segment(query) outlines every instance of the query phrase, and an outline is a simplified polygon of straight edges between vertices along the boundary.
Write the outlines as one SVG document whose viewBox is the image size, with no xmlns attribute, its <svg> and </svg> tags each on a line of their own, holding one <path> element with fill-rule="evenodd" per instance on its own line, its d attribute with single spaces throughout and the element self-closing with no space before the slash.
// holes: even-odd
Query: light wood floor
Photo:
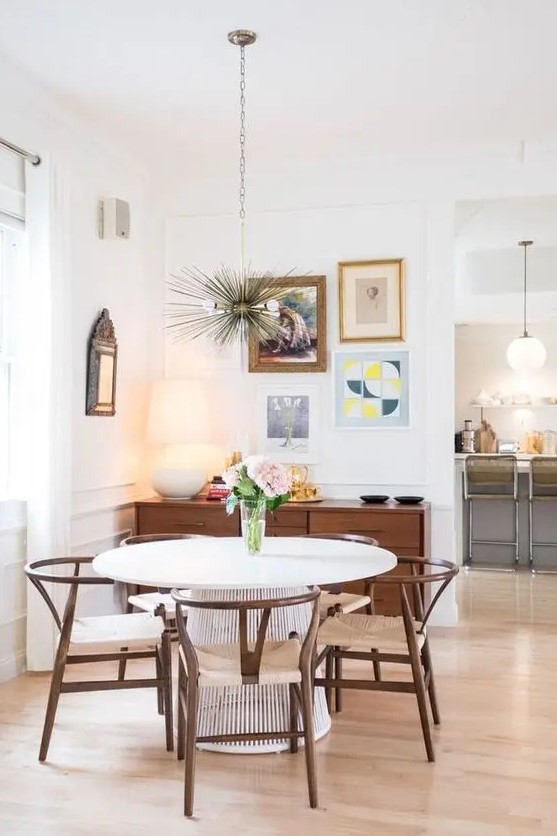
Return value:
<svg viewBox="0 0 557 836">
<path fill-rule="evenodd" d="M 307 805 L 303 755 L 236 756 L 201 753 L 198 758 L 196 782 L 196 819 L 188 821 L 182 818 L 182 766 L 164 749 L 163 723 L 156 713 L 154 692 L 62 695 L 47 764 L 39 765 L 37 755 L 48 681 L 45 677 L 25 675 L 0 687 L 0 835 L 110 836 L 120 834 L 278 834 L 373 834 L 379 836 L 529 836 L 535 834 L 557 834 L 557 577 L 478 572 L 458 577 L 461 622 L 457 629 L 431 631 L 443 725 L 436 735 L 437 763 L 426 763 L 414 698 L 410 695 L 345 692 L 344 713 L 333 718 L 333 732 L 317 745 L 321 809 L 312 812 Z"/>
</svg>

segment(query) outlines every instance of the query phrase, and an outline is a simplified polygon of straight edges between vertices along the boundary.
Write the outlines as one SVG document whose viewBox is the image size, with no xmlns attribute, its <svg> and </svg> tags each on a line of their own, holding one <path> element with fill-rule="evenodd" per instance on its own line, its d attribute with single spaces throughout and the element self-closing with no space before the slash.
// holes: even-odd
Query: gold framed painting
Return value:
<svg viewBox="0 0 557 836">
<path fill-rule="evenodd" d="M 326 280 L 325 276 L 293 277 L 275 280 L 280 289 L 286 288 L 286 293 L 281 296 L 279 303 L 279 332 L 275 340 L 265 343 L 252 338 L 249 344 L 249 371 L 258 373 L 287 372 L 325 372 L 327 356 L 326 349 Z"/>
<path fill-rule="evenodd" d="M 388 259 L 384 260 L 345 262 L 339 263 L 339 320 L 340 342 L 371 342 L 404 341 L 406 337 L 405 330 L 405 280 L 403 259 Z"/>
</svg>

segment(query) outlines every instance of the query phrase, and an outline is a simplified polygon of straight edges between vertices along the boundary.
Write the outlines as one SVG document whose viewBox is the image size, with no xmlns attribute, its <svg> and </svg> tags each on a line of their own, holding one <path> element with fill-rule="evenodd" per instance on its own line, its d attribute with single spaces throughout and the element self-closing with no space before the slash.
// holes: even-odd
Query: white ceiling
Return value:
<svg viewBox="0 0 557 836">
<path fill-rule="evenodd" d="M 255 28 L 260 39 L 248 52 L 248 125 L 253 150 L 274 148 L 296 157 L 412 152 L 504 141 L 541 140 L 557 137 L 557 108 L 553 107 L 557 77 L 557 2 L 551 0 L 285 0 L 94 0 L 0 0 L 0 50 L 76 108 L 103 121 L 105 126 L 139 151 L 154 144 L 210 156 L 229 144 L 236 131 L 238 51 L 227 43 L 226 34 L 231 28 Z"/>
<path fill-rule="evenodd" d="M 507 199 L 459 202 L 456 207 L 455 269 L 456 317 L 457 322 L 517 322 L 522 315 L 523 276 L 523 250 L 517 245 L 519 240 L 533 240 L 533 245 L 528 250 L 528 312 L 530 322 L 556 321 L 557 313 L 557 196 L 538 196 Z"/>
</svg>

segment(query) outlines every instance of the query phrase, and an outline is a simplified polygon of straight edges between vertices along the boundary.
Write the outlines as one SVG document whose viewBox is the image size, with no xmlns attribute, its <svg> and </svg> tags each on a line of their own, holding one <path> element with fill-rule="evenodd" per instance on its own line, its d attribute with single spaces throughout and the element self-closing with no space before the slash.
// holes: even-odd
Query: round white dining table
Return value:
<svg viewBox="0 0 557 836">
<path fill-rule="evenodd" d="M 304 591 L 307 586 L 336 584 L 375 576 L 393 569 L 397 562 L 396 556 L 387 550 L 354 541 L 299 537 L 281 537 L 265 538 L 261 554 L 249 556 L 240 537 L 200 537 L 191 539 L 156 541 L 116 548 L 99 554 L 93 559 L 93 570 L 100 575 L 128 584 L 165 588 L 195 589 L 196 597 L 214 600 L 259 599 L 292 595 Z M 207 687 L 200 690 L 198 729 L 199 736 L 251 731 L 265 731 L 271 727 L 288 729 L 288 687 L 284 685 L 247 685 L 227 688 Z M 237 642 L 237 626 L 234 613 L 195 608 L 188 615 L 188 631 L 194 644 L 205 645 Z M 308 628 L 311 610 L 308 604 L 274 610 L 268 629 L 268 639 L 287 639 L 291 630 L 303 637 Z M 203 744 L 203 748 L 220 751 L 253 753 L 286 750 L 287 740 L 228 744 Z M 326 734 L 331 726 L 323 689 L 316 689 L 314 705 L 315 734 L 317 739 Z M 250 628 L 255 632 L 255 620 Z"/>
</svg>

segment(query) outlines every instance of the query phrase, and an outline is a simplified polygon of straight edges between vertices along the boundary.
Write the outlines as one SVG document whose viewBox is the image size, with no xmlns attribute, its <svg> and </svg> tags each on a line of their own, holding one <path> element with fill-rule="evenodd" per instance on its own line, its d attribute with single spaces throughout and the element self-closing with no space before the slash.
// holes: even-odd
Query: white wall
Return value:
<svg viewBox="0 0 557 836">
<path fill-rule="evenodd" d="M 491 148 L 469 148 L 456 155 L 383 158 L 352 159 L 337 157 L 326 165 L 309 159 L 250 157 L 248 169 L 248 252 L 253 265 L 275 270 L 293 267 L 327 275 L 328 293 L 329 349 L 337 346 L 336 262 L 345 259 L 404 256 L 408 267 L 408 342 L 412 363 L 412 425 L 409 431 L 356 434 L 341 433 L 332 430 L 330 376 L 309 375 L 306 379 L 313 384 L 321 378 L 325 444 L 323 462 L 311 470 L 316 481 L 325 481 L 328 495 L 355 496 L 364 488 L 385 488 L 389 494 L 403 487 L 424 493 L 433 504 L 432 523 L 433 551 L 440 556 L 454 555 L 453 429 L 454 425 L 454 208 L 457 201 L 557 193 L 556 148 L 550 144 L 518 142 Z M 166 273 L 182 265 L 210 266 L 237 259 L 235 223 L 237 179 L 233 148 L 228 159 L 220 157 L 204 170 L 195 159 L 161 161 L 161 201 L 167 220 Z M 166 372 L 171 375 L 200 373 L 227 377 L 240 386 L 240 375 L 232 376 L 232 359 L 209 359 L 191 347 L 167 345 Z M 452 591 L 444 599 L 439 618 L 446 623 L 455 622 L 456 608 Z M 246 401 L 252 404 L 251 389 L 270 376 L 249 375 Z M 226 405 L 222 409 L 230 422 L 232 417 Z"/>
<path fill-rule="evenodd" d="M 477 425 L 480 420 L 480 411 L 469 406 L 483 387 L 490 394 L 511 395 L 515 393 L 528 393 L 535 402 L 550 396 L 557 397 L 557 328 L 552 323 L 536 323 L 531 333 L 541 339 L 547 349 L 547 361 L 541 369 L 526 376 L 519 374 L 511 369 L 506 362 L 506 350 L 511 340 L 521 333 L 521 325 L 471 323 L 467 325 L 457 326 L 455 333 L 455 413 L 456 429 L 462 429 L 464 419 L 472 418 Z M 533 430 L 557 429 L 557 408 L 535 406 L 531 408 L 487 409 L 483 413 L 500 438 L 523 441 L 526 432 Z"/>
<path fill-rule="evenodd" d="M 169 376 L 201 375 L 210 380 L 216 409 L 226 417 L 220 428 L 219 441 L 230 451 L 238 438 L 232 414 L 242 415 L 248 430 L 243 452 L 256 452 L 256 386 L 282 382 L 316 384 L 320 391 L 322 450 L 320 462 L 311 467 L 311 475 L 328 497 L 355 498 L 367 492 L 424 494 L 433 506 L 433 546 L 437 554 L 453 554 L 452 482 L 452 285 L 444 279 L 450 274 L 452 255 L 452 204 L 404 203 L 348 207 L 323 207 L 251 213 L 248 226 L 248 248 L 251 264 L 280 274 L 294 267 L 298 273 L 327 276 L 328 370 L 326 374 L 238 374 L 238 360 L 236 356 L 207 354 L 196 344 L 167 343 L 166 369 Z M 342 431 L 333 428 L 331 353 L 336 349 L 354 350 L 338 343 L 337 261 L 400 256 L 406 260 L 407 286 L 407 342 L 393 347 L 411 351 L 410 429 L 366 431 Z M 167 275 L 188 264 L 207 269 L 216 263 L 238 263 L 237 219 L 227 215 L 168 218 L 166 232 Z M 448 606 L 446 621 L 452 621 L 454 614 Z"/>
<path fill-rule="evenodd" d="M 71 321 L 68 325 L 67 351 L 71 353 L 73 374 L 67 385 L 72 387 L 71 431 L 68 440 L 72 450 L 72 493 L 71 552 L 89 555 L 109 546 L 133 525 L 133 498 L 144 493 L 145 478 L 143 437 L 149 381 L 159 376 L 162 365 L 162 232 L 151 209 L 153 203 L 151 181 L 146 171 L 113 143 L 103 144 L 104 128 L 84 122 L 0 57 L 0 98 L 2 102 L 2 136 L 38 152 L 48 152 L 52 161 L 65 172 L 70 191 L 70 222 L 68 232 L 71 284 Z M 25 585 L 22 567 L 25 561 L 25 507 L 2 504 L 0 511 L 0 679 L 10 677 L 24 665 L 25 631 Z M 89 332 L 102 307 L 109 307 L 119 344 L 117 395 L 117 415 L 113 418 L 84 416 L 85 402 L 86 348 Z M 96 218 L 98 200 L 112 195 L 130 202 L 132 230 L 130 240 L 98 240 Z"/>
</svg>

